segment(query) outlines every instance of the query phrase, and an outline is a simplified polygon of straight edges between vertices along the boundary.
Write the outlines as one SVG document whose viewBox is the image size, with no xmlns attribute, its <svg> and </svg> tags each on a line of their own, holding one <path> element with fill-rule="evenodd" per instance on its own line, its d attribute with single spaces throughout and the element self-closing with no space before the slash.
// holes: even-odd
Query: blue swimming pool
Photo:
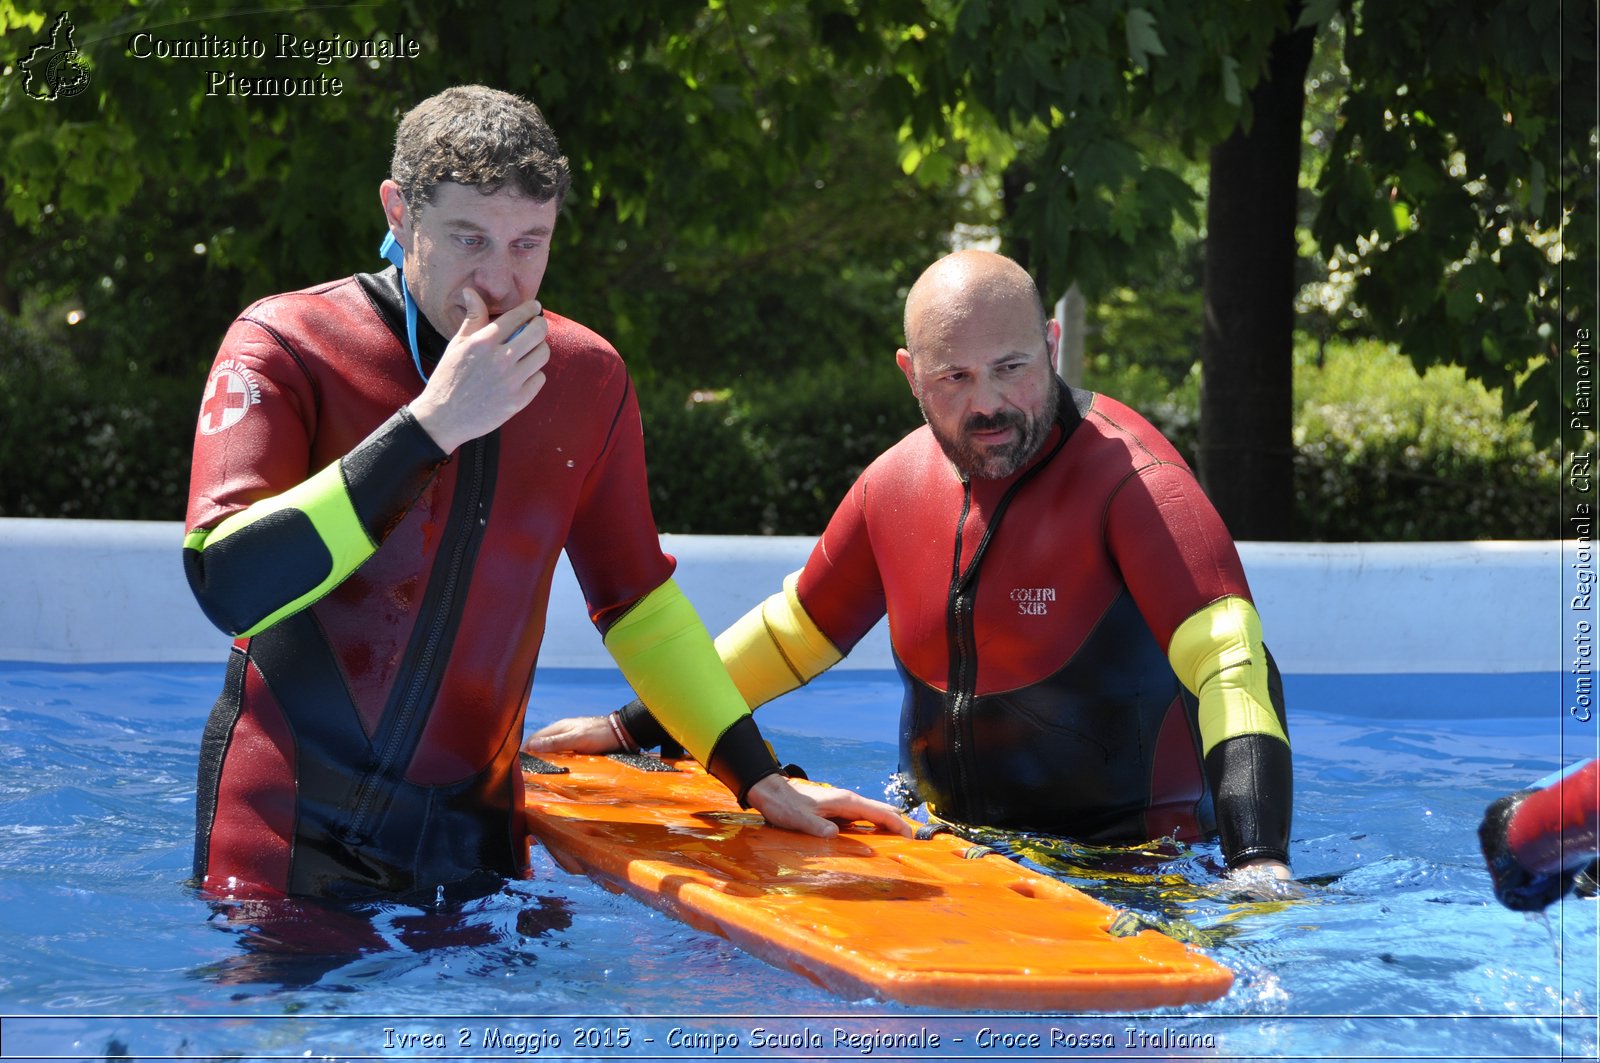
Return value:
<svg viewBox="0 0 1600 1063">
<path fill-rule="evenodd" d="M 1163 874 L 1159 890 L 1112 882 L 1089 866 L 1061 872 L 1093 891 L 1192 933 L 1237 974 L 1233 992 L 1213 1004 L 1139 1015 L 942 1014 L 874 1001 L 847 1001 L 556 868 L 536 852 L 536 877 L 464 906 L 427 910 L 382 904 L 338 917 L 297 907 L 249 911 L 208 906 L 184 884 L 190 861 L 196 746 L 222 667 L 186 665 L 77 667 L 0 663 L 0 1018 L 4 1058 L 400 1058 L 691 1059 L 1154 1058 L 1525 1059 L 1596 1058 L 1598 903 L 1569 899 L 1537 921 L 1501 909 L 1490 896 L 1474 833 L 1484 805 L 1581 755 L 1539 677 L 1289 679 L 1297 784 L 1293 859 L 1304 896 L 1261 903 L 1227 895 L 1205 847 L 1133 870 Z M 781 755 L 834 782 L 879 794 L 890 781 L 898 685 L 890 674 L 834 673 L 762 713 Z M 615 704 L 626 688 L 608 672 L 546 670 L 538 680 L 530 718 L 541 720 Z M 1462 715 L 1463 703 L 1503 705 L 1503 711 Z M 353 955 L 340 941 L 366 940 Z"/>
</svg>

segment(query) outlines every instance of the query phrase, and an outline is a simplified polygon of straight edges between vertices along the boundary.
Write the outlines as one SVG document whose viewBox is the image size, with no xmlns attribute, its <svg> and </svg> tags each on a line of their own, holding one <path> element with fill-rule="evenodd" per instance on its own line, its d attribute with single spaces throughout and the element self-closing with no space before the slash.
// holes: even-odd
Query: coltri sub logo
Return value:
<svg viewBox="0 0 1600 1063">
<path fill-rule="evenodd" d="M 1026 616 L 1043 616 L 1048 614 L 1050 605 L 1056 601 L 1056 589 L 1052 587 L 1038 587 L 1034 588 L 1013 588 L 1009 598 L 1016 603 L 1019 614 Z"/>
<path fill-rule="evenodd" d="M 221 363 L 216 367 L 208 380 L 200 411 L 199 430 L 206 435 L 213 435 L 225 430 L 240 422 L 254 405 L 261 401 L 260 387 L 250 370 L 232 359 Z"/>
</svg>

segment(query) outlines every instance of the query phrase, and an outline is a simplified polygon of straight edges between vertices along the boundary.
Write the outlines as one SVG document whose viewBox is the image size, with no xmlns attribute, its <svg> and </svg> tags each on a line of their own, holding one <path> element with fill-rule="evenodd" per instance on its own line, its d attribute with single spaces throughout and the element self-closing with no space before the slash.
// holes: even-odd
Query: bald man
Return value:
<svg viewBox="0 0 1600 1063">
<path fill-rule="evenodd" d="M 1287 878 L 1293 780 L 1282 691 L 1234 544 L 1182 457 L 1145 419 L 1112 398 L 1065 386 L 1052 368 L 1059 335 L 1027 273 L 1010 258 L 964 250 L 933 263 L 909 291 L 898 363 L 928 422 L 873 461 L 844 498 L 802 570 L 717 639 L 717 649 L 751 708 L 811 680 L 843 657 L 885 614 L 905 691 L 900 728 L 901 767 L 933 814 L 951 822 L 1057 834 L 1093 843 L 1219 839 L 1228 866 Z M 664 733 L 637 701 L 610 717 L 559 720 L 530 739 L 530 750 L 613 748 L 619 734 L 631 744 L 654 745 Z"/>
</svg>

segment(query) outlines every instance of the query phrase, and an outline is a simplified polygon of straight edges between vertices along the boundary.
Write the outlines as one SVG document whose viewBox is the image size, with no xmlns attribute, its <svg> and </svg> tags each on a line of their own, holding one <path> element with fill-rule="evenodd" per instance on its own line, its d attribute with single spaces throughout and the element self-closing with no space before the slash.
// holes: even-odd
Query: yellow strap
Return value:
<svg viewBox="0 0 1600 1063">
<path fill-rule="evenodd" d="M 718 656 L 710 636 L 693 607 L 671 578 L 638 601 L 605 635 L 605 645 L 633 689 L 666 729 L 702 764 L 709 763 L 710 754 L 724 731 L 749 711 Z"/>
<path fill-rule="evenodd" d="M 775 593 L 727 628 L 715 641 L 717 651 L 748 707 L 755 708 L 805 683 L 838 662 L 843 657 L 820 630 L 799 602 L 796 590 L 799 571 L 786 577 L 782 591 Z"/>
<path fill-rule="evenodd" d="M 1250 601 L 1230 596 L 1212 603 L 1186 619 L 1175 632 L 1168 647 L 1168 657 L 1180 681 L 1199 698 L 1199 722 L 1204 756 L 1222 740 L 1242 734 L 1261 733 L 1288 741 L 1272 703 L 1268 682 L 1268 669 L 1259 616 Z"/>
<path fill-rule="evenodd" d="M 332 558 L 328 573 L 316 586 L 302 593 L 238 635 L 247 637 L 255 635 L 323 597 L 364 563 L 377 550 L 357 515 L 349 495 L 339 464 L 335 462 L 301 483 L 274 497 L 262 500 L 230 516 L 210 530 L 198 529 L 185 536 L 184 547 L 202 552 L 271 514 L 287 510 L 297 510 L 306 515 Z"/>
</svg>

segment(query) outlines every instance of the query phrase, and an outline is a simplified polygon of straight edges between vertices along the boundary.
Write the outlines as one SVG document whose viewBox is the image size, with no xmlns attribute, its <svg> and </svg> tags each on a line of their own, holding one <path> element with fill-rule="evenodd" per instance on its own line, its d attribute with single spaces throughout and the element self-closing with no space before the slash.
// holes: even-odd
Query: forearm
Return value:
<svg viewBox="0 0 1600 1063">
<path fill-rule="evenodd" d="M 781 770 L 759 732 L 740 693 L 729 676 L 705 627 L 671 579 L 636 603 L 606 634 L 605 644 L 642 702 L 650 705 L 659 716 L 661 726 L 744 803 L 750 787 L 763 778 Z M 634 741 L 649 745 L 660 744 L 660 738 L 644 743 L 637 734 Z"/>
<path fill-rule="evenodd" d="M 1259 734 L 1232 737 L 1218 744 L 1205 758 L 1205 769 L 1213 790 L 1218 830 L 1224 858 L 1230 868 L 1265 858 L 1289 864 L 1288 843 L 1292 813 L 1292 765 L 1290 747 L 1280 739 Z"/>
<path fill-rule="evenodd" d="M 251 636 L 310 605 L 333 589 L 369 558 L 407 511 L 445 456 L 405 409 L 400 410 L 348 454 L 296 486 L 232 514 L 212 528 L 196 528 L 184 538 L 184 562 L 190 586 L 205 615 L 221 630 L 236 636 Z"/>
<path fill-rule="evenodd" d="M 799 600 L 795 589 L 799 572 L 787 576 L 783 589 L 762 602 L 717 636 L 714 648 L 746 706 L 753 709 L 806 683 L 841 659 L 841 654 L 811 620 Z M 659 745 L 667 734 L 649 710 L 647 700 L 642 698 L 621 710 L 621 722 L 637 745 L 648 748 Z"/>
<path fill-rule="evenodd" d="M 1249 601 L 1230 596 L 1208 606 L 1188 618 L 1174 634 L 1167 653 L 1178 677 L 1199 699 L 1199 722 L 1205 771 L 1214 796 L 1216 816 L 1224 854 L 1230 867 L 1264 858 L 1288 862 L 1287 849 L 1292 812 L 1292 757 L 1287 735 L 1280 677 L 1262 641 L 1259 618 Z"/>
</svg>

